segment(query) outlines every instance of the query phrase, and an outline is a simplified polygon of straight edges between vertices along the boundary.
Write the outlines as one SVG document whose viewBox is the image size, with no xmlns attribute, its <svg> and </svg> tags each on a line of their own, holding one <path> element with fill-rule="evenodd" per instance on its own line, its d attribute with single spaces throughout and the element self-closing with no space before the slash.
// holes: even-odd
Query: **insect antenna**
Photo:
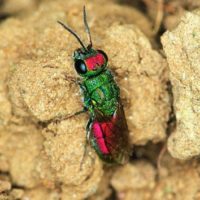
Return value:
<svg viewBox="0 0 200 200">
<path fill-rule="evenodd" d="M 75 37 L 83 48 L 84 48 L 85 51 L 87 51 L 87 49 L 83 43 L 80 38 L 77 34 L 76 32 L 75 32 L 70 28 L 61 22 L 59 21 L 57 21 L 60 25 L 64 27 L 64 29 L 65 29 L 71 33 L 71 34 L 75 36 Z"/>
<path fill-rule="evenodd" d="M 89 43 L 88 48 L 89 50 L 92 46 L 92 40 L 89 25 L 88 27 L 87 18 L 86 9 L 84 5 L 83 9 L 83 13 L 84 23 L 88 38 L 90 43 Z"/>
</svg>

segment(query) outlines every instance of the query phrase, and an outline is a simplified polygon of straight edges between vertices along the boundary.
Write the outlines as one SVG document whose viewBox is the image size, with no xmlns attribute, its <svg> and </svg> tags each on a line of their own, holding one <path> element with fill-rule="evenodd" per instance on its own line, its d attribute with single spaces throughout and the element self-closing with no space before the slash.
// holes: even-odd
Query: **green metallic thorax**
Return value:
<svg viewBox="0 0 200 200">
<path fill-rule="evenodd" d="M 89 110 L 89 111 L 94 113 L 94 109 L 99 111 L 105 116 L 111 116 L 116 110 L 118 105 L 119 99 L 119 89 L 113 78 L 113 76 L 109 70 L 105 70 L 96 76 L 83 79 L 84 95 L 84 104 Z"/>
</svg>

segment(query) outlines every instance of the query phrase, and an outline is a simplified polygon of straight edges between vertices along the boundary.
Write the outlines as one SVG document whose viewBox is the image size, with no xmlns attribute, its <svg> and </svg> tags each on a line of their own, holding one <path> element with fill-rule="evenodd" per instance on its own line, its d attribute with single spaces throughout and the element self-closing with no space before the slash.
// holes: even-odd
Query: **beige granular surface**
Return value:
<svg viewBox="0 0 200 200">
<path fill-rule="evenodd" d="M 124 166 L 104 166 L 92 148 L 88 147 L 87 154 L 82 165 L 86 135 L 85 128 L 89 115 L 83 114 L 55 123 L 50 120 L 60 117 L 69 115 L 82 109 L 82 101 L 79 87 L 69 79 L 78 77 L 73 67 L 72 52 L 80 46 L 72 36 L 55 22 L 59 20 L 68 24 L 79 33 L 85 42 L 87 41 L 82 18 L 82 10 L 84 2 L 80 0 L 70 1 L 47 1 L 43 0 L 39 5 L 37 1 L 29 1 L 37 5 L 31 13 L 24 12 L 20 17 L 12 17 L 0 23 L 0 167 L 0 192 L 0 199 L 45 200 L 70 200 L 77 199 L 104 200 L 115 192 L 115 198 L 126 200 L 139 199 L 198 199 L 199 177 L 199 171 L 198 162 L 179 163 L 167 155 L 162 158 L 162 172 L 158 180 L 158 171 L 155 165 L 157 157 L 153 160 L 139 157 Z M 121 96 L 125 111 L 130 134 L 131 145 L 143 145 L 145 150 L 147 143 L 152 143 L 153 146 L 162 141 L 166 141 L 167 124 L 171 110 L 170 96 L 167 90 L 167 85 L 170 79 L 173 86 L 174 104 L 176 117 L 179 121 L 179 103 L 178 93 L 183 90 L 173 79 L 173 65 L 177 60 L 171 59 L 167 49 L 169 44 L 165 42 L 167 35 L 163 41 L 167 60 L 151 46 L 152 34 L 151 24 L 146 17 L 133 8 L 102 0 L 101 3 L 97 0 L 87 2 L 88 22 L 91 29 L 94 47 L 105 51 L 109 58 L 109 67 L 112 71 L 121 90 Z M 179 158 L 187 157 L 183 147 L 181 151 L 170 143 L 177 134 L 177 130 L 181 130 L 182 138 L 187 136 L 183 129 L 179 129 L 179 122 L 177 128 L 169 140 L 168 147 L 173 156 Z M 17 12 L 21 9 L 25 9 L 22 0 L 15 12 L 11 8 L 9 13 Z M 195 145 L 191 144 L 186 150 L 193 156 L 200 154 L 192 154 Z M 192 60 L 198 60 L 190 47 L 190 55 Z M 194 16 L 198 18 L 197 14 L 188 13 L 185 19 Z M 192 45 L 199 41 L 197 34 Z M 153 148 L 148 154 L 156 155 Z M 177 56 L 183 55 L 178 53 L 174 50 L 173 54 Z M 192 28 L 199 24 L 196 20 Z M 180 69 L 186 67 L 181 62 Z M 193 90 L 191 98 L 196 97 Z M 181 144 L 180 137 L 176 144 Z M 191 65 L 197 66 L 199 64 L 195 62 Z M 169 46 L 169 50 L 173 51 L 173 47 Z M 137 148 L 133 148 L 136 155 Z M 112 6 L 112 14 L 109 12 Z M 195 139 L 194 144 L 199 142 Z M 197 71 L 195 77 L 199 76 Z M 194 102 L 199 103 L 196 98 Z M 185 118 L 180 118 L 185 122 Z"/>
<path fill-rule="evenodd" d="M 177 123 L 176 124 L 176 129 L 169 139 L 168 144 L 168 148 L 171 154 L 175 157 L 181 159 L 188 159 L 192 157 L 196 156 L 200 154 L 200 127 L 199 123 L 200 119 L 200 103 L 199 99 L 200 93 L 200 68 L 199 70 L 200 62 L 200 12 L 199 10 L 192 13 L 187 13 L 182 19 L 180 23 L 174 31 L 165 33 L 162 39 L 162 41 L 169 65 L 170 71 L 170 79 L 173 85 L 174 105 L 176 116 Z"/>
</svg>

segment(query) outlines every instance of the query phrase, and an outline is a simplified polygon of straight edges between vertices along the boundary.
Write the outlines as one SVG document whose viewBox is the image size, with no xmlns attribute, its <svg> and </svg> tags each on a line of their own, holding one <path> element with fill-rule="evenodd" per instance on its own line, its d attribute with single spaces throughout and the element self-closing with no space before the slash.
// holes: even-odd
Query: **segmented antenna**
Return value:
<svg viewBox="0 0 200 200">
<path fill-rule="evenodd" d="M 62 26 L 73 35 L 75 36 L 75 37 L 83 48 L 84 48 L 85 51 L 87 51 L 87 49 L 83 43 L 80 38 L 77 34 L 78 33 L 76 33 L 70 28 L 61 22 L 60 21 L 56 21 Z"/>
<path fill-rule="evenodd" d="M 85 6 L 83 7 L 83 11 L 84 23 L 88 38 L 89 42 L 88 48 L 89 50 L 92 46 L 92 40 L 91 36 L 90 29 L 87 22 L 87 16 Z"/>
</svg>

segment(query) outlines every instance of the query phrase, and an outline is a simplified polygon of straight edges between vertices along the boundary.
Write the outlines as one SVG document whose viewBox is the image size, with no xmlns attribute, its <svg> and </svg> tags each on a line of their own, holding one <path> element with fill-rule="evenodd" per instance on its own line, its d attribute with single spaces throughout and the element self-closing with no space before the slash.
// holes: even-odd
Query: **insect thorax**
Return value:
<svg viewBox="0 0 200 200">
<path fill-rule="evenodd" d="M 111 116 L 116 110 L 118 105 L 119 99 L 119 89 L 116 83 L 113 78 L 113 76 L 109 70 L 106 70 L 97 76 L 84 80 L 83 84 L 84 84 L 86 88 L 86 92 L 84 98 L 84 102 L 86 106 L 89 106 L 100 111 L 106 116 Z"/>
</svg>

